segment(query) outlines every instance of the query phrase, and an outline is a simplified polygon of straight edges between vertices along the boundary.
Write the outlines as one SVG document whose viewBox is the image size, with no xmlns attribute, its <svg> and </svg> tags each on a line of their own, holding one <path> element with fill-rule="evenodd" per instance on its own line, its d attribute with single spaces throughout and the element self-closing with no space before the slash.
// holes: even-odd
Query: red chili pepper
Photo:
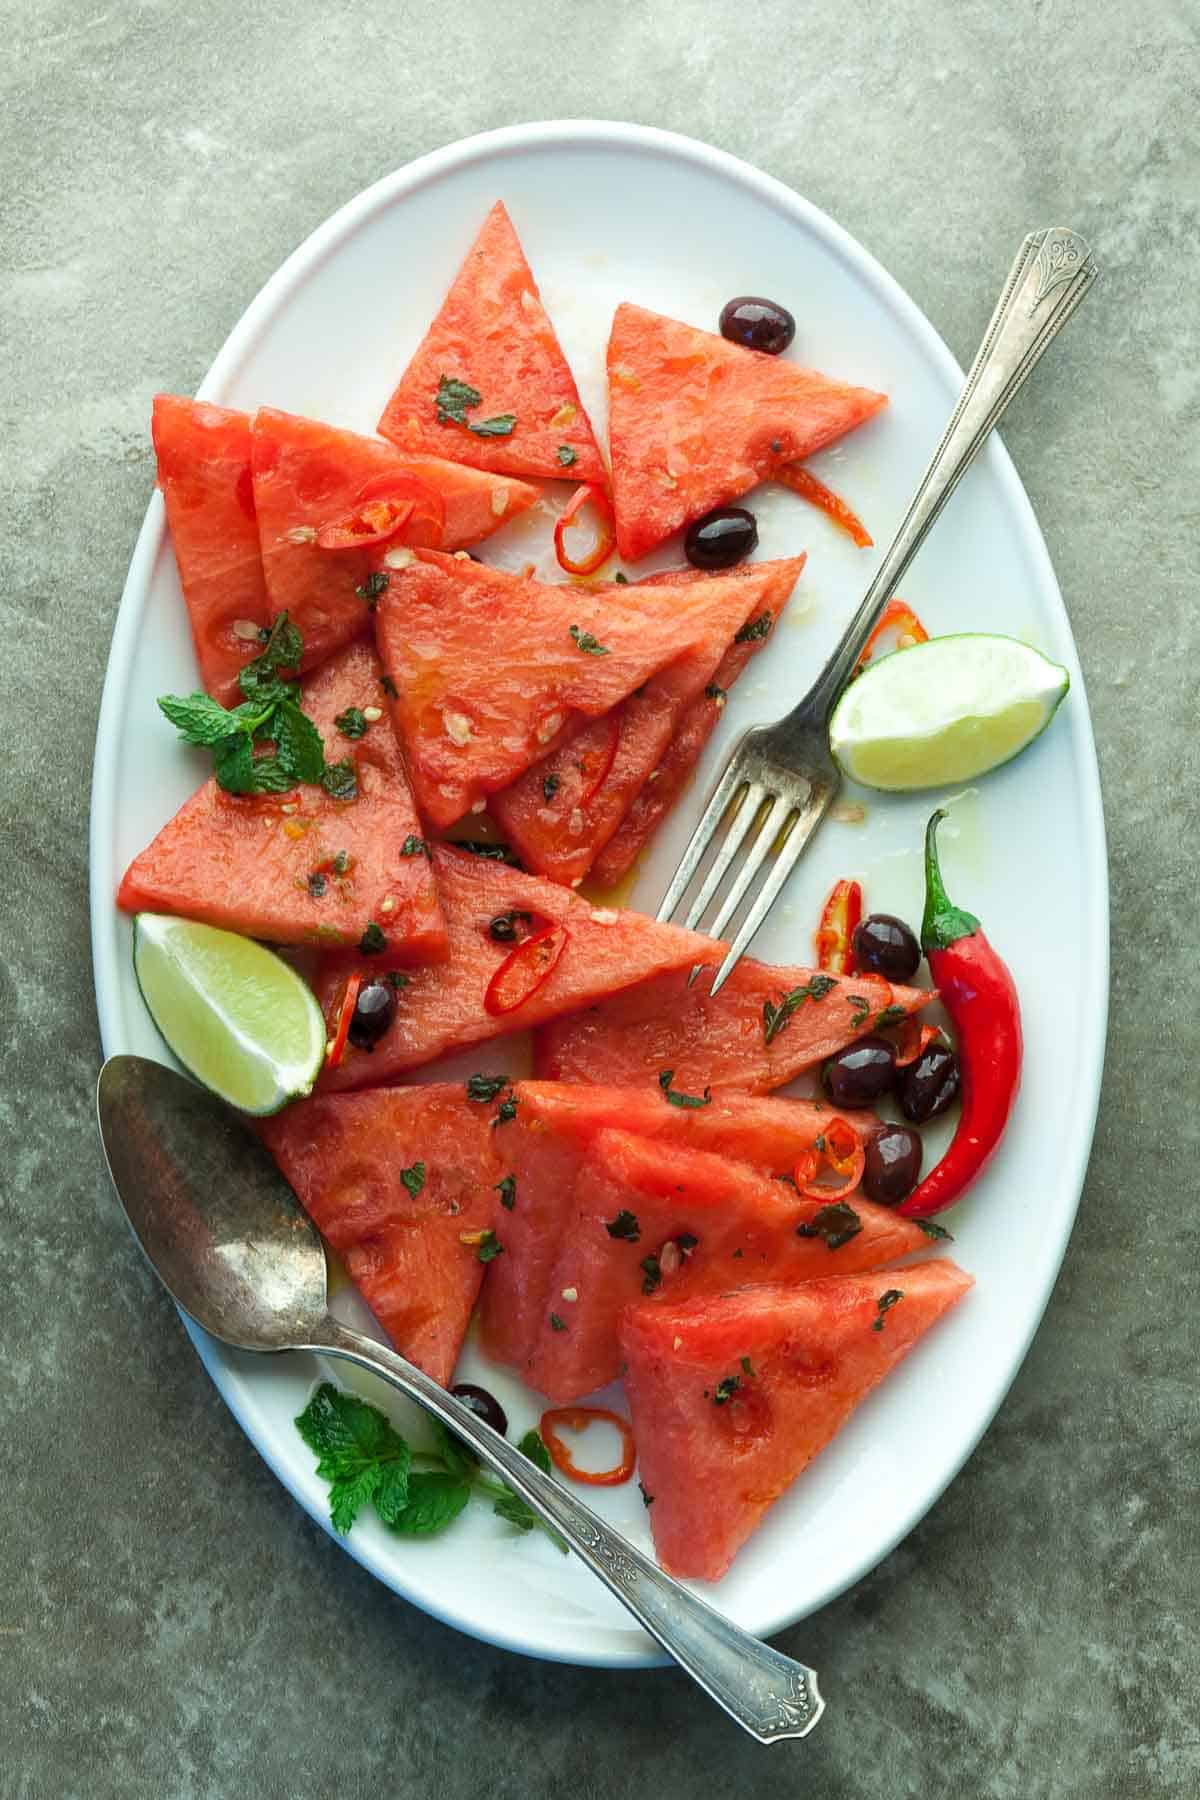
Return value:
<svg viewBox="0 0 1200 1800">
<path fill-rule="evenodd" d="M 941 1035 L 939 1027 L 921 1023 L 915 1016 L 909 1015 L 898 1026 L 886 1028 L 881 1035 L 893 1042 L 896 1047 L 895 1067 L 900 1068 L 906 1067 L 918 1060 L 930 1043 Z"/>
<path fill-rule="evenodd" d="M 569 940 L 569 934 L 562 924 L 551 924 L 527 938 L 498 966 L 489 983 L 484 996 L 484 1009 L 492 1016 L 507 1014 L 522 1006 L 538 991 L 553 971 Z"/>
<path fill-rule="evenodd" d="M 554 543 L 557 560 L 564 571 L 574 575 L 588 575 L 600 568 L 614 550 L 616 542 L 615 518 L 611 501 L 605 488 L 598 484 L 580 484 L 554 527 Z M 590 501 L 599 518 L 599 531 L 593 548 L 580 560 L 573 559 L 565 547 L 565 532 L 574 522 L 581 509 Z"/>
<path fill-rule="evenodd" d="M 597 726 L 603 727 L 605 734 L 603 741 L 586 749 L 579 761 L 579 769 L 582 785 L 575 805 L 585 807 L 603 785 L 615 761 L 621 733 L 619 709 L 614 709 L 592 724 L 589 731 Z M 569 758 L 572 752 L 569 747 L 566 753 Z"/>
<path fill-rule="evenodd" d="M 354 973 L 348 978 L 338 1015 L 338 1023 L 326 1057 L 326 1068 L 336 1069 L 342 1062 L 363 978 L 362 973 Z"/>
<path fill-rule="evenodd" d="M 823 1125 L 821 1133 L 810 1151 L 804 1153 L 794 1166 L 793 1177 L 802 1196 L 830 1201 L 841 1199 L 860 1185 L 865 1166 L 865 1151 L 850 1123 L 836 1114 Z M 819 1180 L 822 1163 L 840 1179 L 835 1183 Z"/>
<path fill-rule="evenodd" d="M 441 494 L 415 476 L 398 473 L 375 478 L 363 486 L 354 509 L 319 527 L 316 541 L 319 548 L 334 551 L 368 547 L 390 541 L 405 527 L 420 527 L 439 542 L 444 529 L 444 506 Z"/>
<path fill-rule="evenodd" d="M 855 673 L 859 672 L 873 654 L 882 635 L 890 629 L 896 628 L 898 635 L 906 635 L 918 643 L 928 641 L 928 633 L 915 613 L 907 603 L 898 598 L 892 598 L 886 605 L 878 623 L 866 641 L 856 666 Z"/>
<path fill-rule="evenodd" d="M 871 547 L 874 541 L 861 521 L 848 504 L 800 464 L 786 464 L 773 473 L 775 479 L 826 513 L 833 523 L 846 532 L 858 547 Z"/>
<path fill-rule="evenodd" d="M 856 881 L 840 880 L 832 889 L 824 905 L 814 942 L 819 968 L 843 975 L 855 973 L 855 961 L 852 948 L 853 934 L 862 917 L 863 899 L 861 885 Z"/>
<path fill-rule="evenodd" d="M 961 1076 L 962 1114 L 954 1137 L 943 1158 L 896 1211 L 903 1216 L 921 1218 L 937 1214 L 954 1203 L 982 1170 L 1000 1143 L 1016 1097 L 1021 1074 L 1022 1040 L 1019 1004 L 1011 973 L 986 938 L 976 917 L 951 905 L 943 886 L 936 846 L 936 828 L 946 813 L 939 809 L 928 822 L 925 846 L 926 899 L 921 938 L 933 979 L 957 1033 Z"/>
<path fill-rule="evenodd" d="M 602 1486 L 619 1485 L 629 1480 L 635 1468 L 635 1444 L 632 1429 L 627 1419 L 607 1409 L 590 1407 L 564 1407 L 545 1411 L 540 1421 L 540 1431 L 548 1452 L 556 1467 L 571 1479 L 584 1484 Z M 593 1471 L 581 1468 L 575 1463 L 570 1447 L 558 1434 L 559 1426 L 582 1433 L 595 1421 L 608 1422 L 616 1428 L 622 1439 L 622 1456 L 620 1462 L 609 1471 Z"/>
</svg>

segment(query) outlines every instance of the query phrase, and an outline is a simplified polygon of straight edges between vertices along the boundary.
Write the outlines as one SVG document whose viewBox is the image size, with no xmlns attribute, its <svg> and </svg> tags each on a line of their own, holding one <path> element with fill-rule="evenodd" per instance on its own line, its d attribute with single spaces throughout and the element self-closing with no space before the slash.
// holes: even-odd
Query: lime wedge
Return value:
<svg viewBox="0 0 1200 1800">
<path fill-rule="evenodd" d="M 847 777 L 869 788 L 907 792 L 970 780 L 1014 758 L 1044 730 L 1069 688 L 1068 672 L 1016 638 L 989 634 L 957 634 L 936 638 L 898 651 L 872 664 L 851 683 L 834 708 L 830 728 L 830 749 Z"/>
<path fill-rule="evenodd" d="M 162 1036 L 182 1065 L 208 1088 L 236 1108 L 258 1117 L 270 1114 L 311 1091 L 323 1064 L 326 1036 L 323 1015 L 310 989 L 286 963 L 262 946 L 237 934 L 178 917 L 143 913 L 134 918 L 134 969 L 144 1000 Z"/>
</svg>

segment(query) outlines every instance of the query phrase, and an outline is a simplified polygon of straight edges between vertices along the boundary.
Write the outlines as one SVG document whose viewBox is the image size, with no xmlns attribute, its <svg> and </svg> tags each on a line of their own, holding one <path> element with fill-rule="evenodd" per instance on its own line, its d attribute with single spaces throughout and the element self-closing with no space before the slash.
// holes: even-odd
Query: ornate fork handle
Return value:
<svg viewBox="0 0 1200 1800">
<path fill-rule="evenodd" d="M 1087 243 L 1067 228 L 1051 227 L 1029 234 L 1023 241 L 956 406 L 904 518 L 862 602 L 814 686 L 791 717 L 827 717 L 854 668 L 869 635 L 939 513 L 989 432 L 1096 278 L 1098 270 Z"/>
<path fill-rule="evenodd" d="M 546 1521 L 566 1539 L 574 1551 L 614 1593 L 641 1624 L 737 1723 L 762 1744 L 808 1735 L 824 1711 L 815 1672 L 749 1635 L 681 1586 L 441 1387 L 397 1354 L 329 1318 L 327 1335 L 307 1348 L 343 1357 L 384 1377 L 464 1439 Z"/>
</svg>

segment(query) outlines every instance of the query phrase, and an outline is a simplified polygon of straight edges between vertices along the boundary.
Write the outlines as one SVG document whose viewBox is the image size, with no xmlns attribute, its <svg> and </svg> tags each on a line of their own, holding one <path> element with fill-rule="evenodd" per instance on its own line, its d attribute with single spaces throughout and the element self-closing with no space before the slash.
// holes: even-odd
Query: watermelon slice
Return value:
<svg viewBox="0 0 1200 1800">
<path fill-rule="evenodd" d="M 351 1088 L 389 1080 L 444 1053 L 528 1027 L 669 969 L 682 969 L 717 952 L 714 941 L 676 927 L 661 925 L 635 912 L 596 908 L 564 888 L 445 844 L 434 844 L 429 849 L 449 939 L 449 957 L 443 964 L 414 973 L 397 997 L 394 1021 L 372 1052 L 348 1048 L 342 1066 L 321 1076 L 327 1089 Z M 508 1011 L 489 1011 L 485 1000 L 497 971 L 517 954 L 521 929 L 533 934 L 546 927 L 558 927 L 561 950 L 549 972 L 540 972 L 528 998 Z M 349 971 L 372 964 L 340 957 L 323 959 L 315 990 L 328 1018 L 335 1017 Z M 517 940 L 495 941 L 489 926 L 501 916 L 518 932 Z"/>
<path fill-rule="evenodd" d="M 506 208 L 495 203 L 430 328 L 386 406 L 377 429 L 405 452 L 429 452 L 499 473 L 588 482 L 604 482 L 607 474 L 575 384 Z M 464 384 L 478 396 L 455 420 L 438 404 L 439 386 L 445 382 Z M 514 420 L 511 431 L 495 435 L 478 431 L 484 422 L 508 417 Z"/>
<path fill-rule="evenodd" d="M 505 1172 L 517 1182 L 515 1203 L 496 1223 L 507 1252 L 491 1269 L 482 1298 L 482 1327 L 489 1351 L 498 1361 L 524 1367 L 548 1315 L 551 1277 L 594 1138 L 608 1127 L 735 1159 L 771 1175 L 789 1170 L 830 1116 L 830 1109 L 814 1102 L 755 1097 L 734 1092 L 715 1094 L 706 1108 L 671 1106 L 659 1086 L 619 1087 L 549 1082 L 521 1082 L 516 1086 L 517 1118 L 499 1141 Z M 845 1113 L 864 1142 L 880 1124 L 874 1113 Z"/>
<path fill-rule="evenodd" d="M 490 1225 L 497 1172 L 494 1137 L 484 1110 L 467 1099 L 462 1085 L 439 1084 L 301 1101 L 259 1125 L 262 1137 L 315 1224 L 344 1261 L 349 1274 L 395 1347 L 444 1386 L 450 1381 L 484 1271 L 478 1255 L 478 1234 Z"/>
<path fill-rule="evenodd" d="M 379 600 L 374 620 L 381 656 L 394 688 L 393 713 L 422 815 L 444 829 L 518 777 L 587 716 L 605 714 L 657 671 L 712 634 L 728 642 L 747 606 L 743 581 L 717 577 L 676 585 L 651 584 L 590 590 L 568 584 L 548 585 L 462 559 L 422 550 Z M 766 589 L 775 576 L 743 578 Z"/>
<path fill-rule="evenodd" d="M 649 1141 L 618 1130 L 600 1130 L 581 1159 L 574 1192 L 561 1208 L 554 1246 L 522 1371 L 529 1384 L 553 1400 L 579 1400 L 622 1373 L 616 1327 L 623 1309 L 647 1293 L 673 1302 L 743 1282 L 804 1282 L 881 1266 L 928 1245 L 924 1231 L 859 1195 L 833 1206 L 799 1196 L 789 1185 L 710 1152 Z M 517 1174 L 514 1220 L 527 1191 L 538 1200 L 536 1158 L 523 1189 Z M 504 1221 L 496 1229 L 509 1254 L 515 1251 Z"/>
<path fill-rule="evenodd" d="M 152 428 L 158 473 L 202 682 L 206 690 L 225 705 L 241 700 L 236 677 L 245 662 L 260 652 L 256 629 L 271 616 L 262 569 L 250 466 L 251 438 L 249 414 L 162 393 L 153 400 Z"/>
<path fill-rule="evenodd" d="M 312 783 L 278 794 L 233 795 L 209 779 L 128 868 L 116 898 L 125 910 L 175 913 L 280 944 L 356 945 L 373 920 L 384 934 L 385 948 L 373 960 L 374 968 L 426 962 L 446 955 L 447 937 L 427 857 L 404 854 L 403 845 L 421 832 L 396 742 L 385 712 L 355 741 L 342 734 L 335 720 L 348 709 L 381 705 L 379 662 L 369 642 L 351 644 L 302 682 L 302 705 L 322 734 L 329 763 L 354 762 L 358 797 L 340 801 Z"/>
<path fill-rule="evenodd" d="M 535 1039 L 535 1072 L 543 1080 L 629 1084 L 657 1080 L 664 1069 L 674 1070 L 674 1086 L 697 1094 L 707 1086 L 759 1093 L 775 1089 L 879 1025 L 881 1014 L 893 1007 L 912 1014 L 937 996 L 935 991 L 890 985 L 877 976 L 831 976 L 812 968 L 771 966 L 743 957 L 716 998 L 710 997 L 711 976 L 704 972 L 690 988 L 687 973 L 663 975 L 540 1030 Z M 810 990 L 815 982 L 818 997 L 805 998 L 767 1044 L 764 1011 L 797 990 Z"/>
<path fill-rule="evenodd" d="M 724 710 L 726 696 L 752 657 L 764 647 L 764 637 L 730 643 L 706 688 L 683 711 L 671 739 L 658 764 L 655 778 L 646 782 L 632 800 L 613 835 L 600 851 L 590 871 L 598 888 L 611 887 L 622 881 L 672 809 L 686 786 Z"/>
<path fill-rule="evenodd" d="M 722 337 L 626 303 L 616 310 L 608 348 L 609 426 L 618 550 L 623 559 L 636 560 L 675 530 L 717 506 L 727 504 L 787 464 L 808 457 L 867 420 L 888 402 L 883 394 L 846 384 L 782 359 L 736 346 Z"/>
<path fill-rule="evenodd" d="M 414 476 L 437 492 L 445 516 L 437 544 L 448 551 L 480 540 L 534 503 L 539 491 L 523 482 L 499 479 L 436 457 L 400 456 L 391 445 L 310 419 L 264 407 L 254 416 L 252 438 L 253 486 L 269 605 L 263 617 L 286 609 L 304 636 L 303 668 L 309 669 L 342 644 L 367 630 L 370 620 L 365 600 L 356 591 L 373 571 L 386 570 L 387 553 L 410 542 L 429 542 L 430 527 L 401 530 L 390 544 L 336 551 L 322 550 L 315 541 L 316 531 L 351 512 L 369 490 L 391 478 Z"/>
<path fill-rule="evenodd" d="M 732 635 L 726 625 L 716 625 L 700 644 L 661 670 L 611 713 L 591 723 L 493 799 L 490 809 L 525 865 L 552 879 L 575 885 L 584 877 L 647 781 L 653 789 L 682 717 L 713 676 Z M 739 567 L 722 578 L 737 582 L 734 627 L 769 616 L 768 633 L 785 606 L 806 559 L 802 557 Z M 700 574 L 690 570 L 659 579 L 655 586 L 694 585 Z"/>
<path fill-rule="evenodd" d="M 860 1402 L 970 1288 L 974 1279 L 947 1261 L 935 1260 L 884 1275 L 863 1274 L 791 1287 L 761 1285 L 683 1303 L 639 1304 L 626 1311 L 619 1335 L 643 1484 L 659 1562 L 674 1576 L 717 1581 L 770 1506 L 836 1434 Z"/>
</svg>

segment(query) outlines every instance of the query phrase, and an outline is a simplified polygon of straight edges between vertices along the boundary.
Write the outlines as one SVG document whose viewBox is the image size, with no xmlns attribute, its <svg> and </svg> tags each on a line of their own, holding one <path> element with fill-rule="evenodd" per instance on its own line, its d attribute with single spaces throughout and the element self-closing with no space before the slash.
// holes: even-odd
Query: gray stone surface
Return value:
<svg viewBox="0 0 1200 1800">
<path fill-rule="evenodd" d="M 398 1793 L 767 1796 L 1185 1796 L 1200 1788 L 1197 1532 L 1197 1085 L 1200 985 L 1195 945 L 1200 351 L 1195 292 L 1200 186 L 1197 12 L 1193 3 L 892 0 L 888 8 L 697 0 L 329 7 L 310 0 L 180 6 L 168 0 L 2 0 L 4 419 L 0 822 L 5 850 L 0 939 L 0 1206 L 7 1260 L 0 1417 L 7 1485 L 0 1525 L 0 1794 L 11 1800 Z M 293 1507 L 223 1409 L 109 1203 L 89 1111 L 97 1056 L 87 942 L 86 823 L 94 725 L 112 618 L 151 481 L 146 402 L 158 385 L 189 391 L 256 288 L 314 223 L 367 182 L 433 146 L 512 119 L 576 115 L 659 122 L 728 147 L 794 184 L 875 250 L 966 358 L 1001 257 L 1029 225 L 1062 218 L 1094 238 L 1107 277 L 1005 434 L 1039 512 L 1075 622 L 1101 747 L 1113 875 L 1113 1019 L 1105 1096 L 1084 1205 L 1060 1285 L 1022 1375 L 980 1451 L 921 1527 L 866 1583 L 785 1639 L 824 1670 L 833 1708 L 809 1746 L 756 1751 L 669 1673 L 611 1675 L 529 1663 L 454 1636 L 378 1588 Z"/>
</svg>

